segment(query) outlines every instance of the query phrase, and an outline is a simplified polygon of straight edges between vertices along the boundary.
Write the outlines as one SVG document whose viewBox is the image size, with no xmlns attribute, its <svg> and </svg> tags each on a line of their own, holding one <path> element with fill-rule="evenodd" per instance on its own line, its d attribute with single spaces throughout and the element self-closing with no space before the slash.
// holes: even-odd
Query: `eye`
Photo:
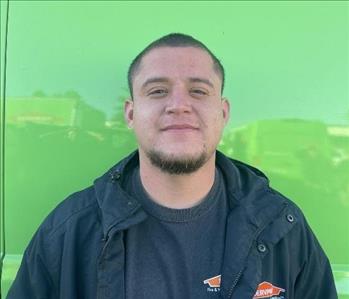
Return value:
<svg viewBox="0 0 349 299">
<path fill-rule="evenodd" d="M 208 92 L 206 90 L 200 89 L 194 88 L 196 89 L 192 89 L 190 92 L 195 95 L 200 95 L 200 96 L 204 95 L 208 95 Z"/>
<path fill-rule="evenodd" d="M 149 90 L 148 95 L 157 96 L 162 96 L 167 94 L 168 93 L 166 89 L 155 89 L 150 91 Z"/>
</svg>

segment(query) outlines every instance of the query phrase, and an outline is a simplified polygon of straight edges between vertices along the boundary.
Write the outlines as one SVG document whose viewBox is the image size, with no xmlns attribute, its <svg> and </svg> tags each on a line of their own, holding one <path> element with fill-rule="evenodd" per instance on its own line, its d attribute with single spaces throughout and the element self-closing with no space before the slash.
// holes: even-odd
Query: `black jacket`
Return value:
<svg viewBox="0 0 349 299">
<path fill-rule="evenodd" d="M 8 299 L 47 299 L 52 298 L 71 299 L 75 298 L 90 299 L 125 298 L 124 277 L 125 262 L 124 231 L 128 228 L 145 220 L 147 216 L 137 201 L 127 195 L 121 187 L 125 174 L 138 163 L 138 153 L 133 153 L 95 181 L 93 186 L 71 195 L 64 201 L 47 217 L 34 236 L 25 252 L 22 263 L 16 278 L 8 294 Z M 337 298 L 332 274 L 328 260 L 298 207 L 282 195 L 269 187 L 268 180 L 259 170 L 237 161 L 229 159 L 217 151 L 216 165 L 222 170 L 228 196 L 230 213 L 227 220 L 227 231 L 220 290 L 221 298 L 242 299 L 262 298 L 313 299 L 319 298 L 330 299 Z"/>
</svg>

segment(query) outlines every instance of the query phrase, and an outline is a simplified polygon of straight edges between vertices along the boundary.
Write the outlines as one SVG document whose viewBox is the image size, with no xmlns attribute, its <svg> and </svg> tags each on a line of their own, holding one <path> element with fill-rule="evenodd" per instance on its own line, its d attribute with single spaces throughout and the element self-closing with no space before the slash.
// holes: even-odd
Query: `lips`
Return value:
<svg viewBox="0 0 349 299">
<path fill-rule="evenodd" d="M 195 125 L 185 124 L 171 124 L 173 125 L 168 125 L 162 128 L 161 131 L 177 131 L 194 130 L 198 130 L 198 127 L 194 126 Z"/>
</svg>

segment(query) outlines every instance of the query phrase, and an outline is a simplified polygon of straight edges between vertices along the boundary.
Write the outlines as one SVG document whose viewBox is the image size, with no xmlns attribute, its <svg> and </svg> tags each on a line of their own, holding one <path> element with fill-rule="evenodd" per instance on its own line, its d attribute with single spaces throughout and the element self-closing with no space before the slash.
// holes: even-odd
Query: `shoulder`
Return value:
<svg viewBox="0 0 349 299">
<path fill-rule="evenodd" d="M 47 240 L 51 240 L 55 235 L 64 233 L 68 230 L 71 231 L 77 226 L 86 225 L 92 222 L 99 222 L 99 210 L 93 186 L 74 193 L 70 195 L 55 207 L 49 214 L 40 226 L 37 233 L 44 234 Z"/>
<path fill-rule="evenodd" d="M 68 279 L 74 280 L 73 275 L 77 264 L 79 264 L 79 271 L 85 268 L 92 271 L 95 264 L 96 257 L 99 252 L 99 246 L 102 233 L 98 213 L 98 205 L 95 196 L 93 187 L 89 187 L 81 191 L 72 194 L 64 200 L 50 213 L 39 227 L 31 240 L 24 253 L 21 265 L 12 289 L 12 296 L 17 298 L 18 294 L 27 293 L 20 298 L 36 298 L 40 294 L 40 298 L 47 298 L 48 293 L 52 294 L 56 292 L 60 289 L 59 283 L 62 272 Z M 26 292 L 31 290 L 32 294 Z"/>
<path fill-rule="evenodd" d="M 319 266 L 328 263 L 328 259 L 320 243 L 309 224 L 301 208 L 293 201 L 281 193 L 271 188 L 267 189 L 269 205 L 274 205 L 275 202 L 283 202 L 284 207 L 279 214 L 275 216 L 261 233 L 260 238 L 264 240 L 272 243 L 274 248 L 285 253 L 287 252 L 298 261 L 300 267 L 311 260 L 316 260 Z"/>
<path fill-rule="evenodd" d="M 225 180 L 228 193 L 233 199 L 233 205 L 242 207 L 247 210 L 247 213 L 255 224 L 257 226 L 267 226 L 272 224 L 277 218 L 283 217 L 285 221 L 294 225 L 296 224 L 307 228 L 308 226 L 303 213 L 299 206 L 291 199 L 272 187 L 268 177 L 260 170 L 241 161 L 229 158 L 219 153 L 219 165 L 225 175 Z"/>
<path fill-rule="evenodd" d="M 35 261 L 36 257 L 40 257 L 42 265 L 46 265 L 47 269 L 51 270 L 56 269 L 58 274 L 61 265 L 72 255 L 79 256 L 77 252 L 84 253 L 84 255 L 89 254 L 90 247 L 100 243 L 102 236 L 102 228 L 101 228 L 98 204 L 96 200 L 93 187 L 91 186 L 83 190 L 73 193 L 60 203 L 46 218 L 39 227 L 32 238 L 25 252 L 24 257 L 32 268 Z M 63 257 L 63 252 L 70 252 L 68 257 Z"/>
<path fill-rule="evenodd" d="M 268 177 L 260 170 L 252 166 L 237 160 L 231 159 L 227 159 L 221 155 L 220 158 L 224 167 L 231 196 L 234 200 L 233 205 L 242 207 L 245 211 L 250 222 L 259 228 L 260 233 L 258 238 L 274 246 L 280 242 L 287 243 L 288 248 L 301 248 L 303 257 L 310 257 L 314 250 L 319 253 L 319 256 L 324 257 L 325 255 L 315 235 L 309 225 L 300 207 L 291 199 L 272 187 L 270 185 Z"/>
</svg>

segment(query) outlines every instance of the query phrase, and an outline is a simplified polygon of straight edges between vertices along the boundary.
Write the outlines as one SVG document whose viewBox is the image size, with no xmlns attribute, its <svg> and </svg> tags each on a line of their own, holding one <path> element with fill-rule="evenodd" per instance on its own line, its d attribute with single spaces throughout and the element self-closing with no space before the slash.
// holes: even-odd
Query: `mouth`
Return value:
<svg viewBox="0 0 349 299">
<path fill-rule="evenodd" d="M 184 131 L 198 131 L 199 129 L 198 127 L 188 124 L 175 124 L 173 125 L 169 125 L 162 128 L 161 127 L 161 131 L 175 131 L 173 132 L 179 131 L 177 132 Z"/>
</svg>

